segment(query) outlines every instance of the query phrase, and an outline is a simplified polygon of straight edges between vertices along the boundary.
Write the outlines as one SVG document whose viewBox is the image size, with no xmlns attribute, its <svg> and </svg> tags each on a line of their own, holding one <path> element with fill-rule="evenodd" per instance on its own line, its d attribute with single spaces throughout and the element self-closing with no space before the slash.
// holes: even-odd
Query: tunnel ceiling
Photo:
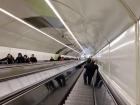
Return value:
<svg viewBox="0 0 140 105">
<path fill-rule="evenodd" d="M 131 10 L 138 20 L 140 16 L 140 6 L 139 8 L 140 0 L 50 0 L 68 26 L 74 34 L 77 39 L 84 49 L 88 52 L 93 53 L 99 50 L 104 46 L 110 41 L 117 37 L 121 33 L 133 24 L 134 24 L 134 20 L 131 17 L 126 8 L 122 3 L 122 2 L 126 4 Z M 59 20 L 53 12 L 49 7 L 44 0 L 0 0 L 0 8 L 1 8 L 11 13 L 27 22 L 31 24 L 42 31 L 48 34 L 67 45 L 76 50 L 82 52 L 80 48 Z M 12 18 L 0 12 L 0 46 L 4 46 L 20 48 L 51 53 L 55 53 L 73 55 L 77 56 L 77 54 L 64 46 L 58 43 L 36 31 Z"/>
<path fill-rule="evenodd" d="M 128 14 L 127 8 L 129 8 L 134 15 L 138 17 L 136 18 L 139 19 L 140 13 L 140 9 L 139 4 L 140 6 L 140 0 L 50 0 L 53 5 L 58 12 L 65 21 L 78 40 L 82 45 L 83 47 L 91 50 L 92 52 L 93 50 L 97 51 L 99 50 L 109 42 L 113 40 L 119 35 L 129 27 L 133 24 L 134 24 L 134 20 L 131 17 L 129 12 Z"/>
<path fill-rule="evenodd" d="M 43 0 L 0 0 L 0 8 L 1 8 L 9 12 L 25 21 L 30 24 L 34 26 L 42 31 L 46 33 L 65 44 L 78 51 L 80 51 L 80 49 L 77 45 L 73 39 L 69 34 L 63 25 L 59 20 L 54 14 L 53 12 Z M 1 12 L 0 13 L 0 35 L 0 46 L 12 47 L 17 48 L 21 48 L 25 49 L 38 51 L 50 53 L 55 53 L 59 50 L 66 46 L 64 46 L 56 42 L 33 29 L 12 18 L 5 14 Z M 64 54 L 65 52 L 66 51 L 61 51 L 60 54 Z M 78 53 L 74 53 L 73 56 L 76 56 L 77 54 Z M 67 47 L 66 50 L 69 50 Z"/>
</svg>

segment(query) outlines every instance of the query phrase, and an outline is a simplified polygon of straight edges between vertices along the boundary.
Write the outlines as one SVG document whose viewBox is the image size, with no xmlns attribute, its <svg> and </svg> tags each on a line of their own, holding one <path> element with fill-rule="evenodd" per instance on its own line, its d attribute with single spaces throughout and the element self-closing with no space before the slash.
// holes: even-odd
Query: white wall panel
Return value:
<svg viewBox="0 0 140 105">
<path fill-rule="evenodd" d="M 136 69 L 135 65 L 136 67 L 135 60 L 135 42 L 134 44 L 135 36 L 135 29 L 134 31 L 132 26 L 130 29 L 125 32 L 125 36 L 122 38 L 117 42 L 113 45 L 111 46 L 110 57 L 111 62 L 110 66 L 112 79 L 122 88 L 134 99 L 136 99 Z M 124 34 L 123 32 L 122 36 Z"/>
<path fill-rule="evenodd" d="M 103 66 L 100 66 L 103 68 L 104 72 L 108 74 L 108 76 L 110 72 L 109 63 L 109 45 L 107 46 L 104 48 L 102 48 L 104 49 L 100 51 L 98 57 L 99 62 L 98 63 Z"/>
<path fill-rule="evenodd" d="M 98 59 L 100 66 L 100 68 L 101 72 L 105 73 L 109 78 L 109 79 L 114 82 L 111 83 L 115 84 L 114 83 L 119 87 L 117 91 L 123 92 L 127 94 L 123 94 L 123 97 L 129 97 L 129 102 L 136 103 L 136 63 L 135 41 L 135 27 L 133 26 L 127 30 L 114 40 L 114 41 L 110 43 L 110 47 L 109 45 L 98 53 L 95 57 Z M 110 73 L 107 72 L 109 71 Z"/>
</svg>

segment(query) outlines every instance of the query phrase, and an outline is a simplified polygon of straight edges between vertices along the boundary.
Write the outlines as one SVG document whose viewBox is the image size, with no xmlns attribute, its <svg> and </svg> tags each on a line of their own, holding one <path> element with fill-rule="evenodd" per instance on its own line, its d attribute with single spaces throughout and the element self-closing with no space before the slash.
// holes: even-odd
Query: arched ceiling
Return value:
<svg viewBox="0 0 140 105">
<path fill-rule="evenodd" d="M 75 50 L 80 51 L 79 47 L 77 45 L 73 39 L 69 34 L 63 25 L 59 20 L 54 14 L 53 12 L 48 6 L 45 2 L 44 0 L 0 0 L 0 8 L 1 8 L 9 12 L 15 16 L 34 26 L 47 34 L 48 34 L 56 39 L 69 46 Z M 16 20 L 1 12 L 0 13 L 0 38 L 0 46 L 12 47 L 16 48 L 20 48 L 38 51 L 50 53 L 55 53 L 59 50 L 66 46 L 64 46 L 47 37 L 33 29 L 22 23 Z M 77 55 L 75 52 L 73 56 Z M 67 47 L 65 48 L 68 50 L 69 50 Z M 63 50 L 62 53 L 60 54 L 63 54 Z"/>
<path fill-rule="evenodd" d="M 140 16 L 140 0 L 49 0 L 53 5 L 75 36 L 78 41 L 82 46 L 87 53 L 94 54 L 106 45 L 106 44 L 114 39 L 133 24 Z M 1 8 L 9 12 L 23 20 L 29 23 L 37 28 L 53 37 L 58 40 L 77 51 L 81 52 L 80 48 L 70 34 L 59 20 L 45 1 L 48 0 L 0 0 L 0 8 Z M 0 13 L 0 46 L 14 47 L 44 52 L 55 53 L 59 52 L 59 54 L 66 54 L 75 56 L 79 55 L 77 53 L 72 51 L 64 46 L 47 37 L 33 29 L 12 18 L 1 12 Z"/>
<path fill-rule="evenodd" d="M 140 15 L 140 9 L 139 4 L 140 6 L 140 0 L 49 0 L 60 15 L 65 21 L 70 28 L 72 32 L 73 32 L 75 36 L 85 49 L 86 48 L 91 50 L 89 51 L 93 51 L 97 52 L 98 51 L 109 42 L 111 42 L 113 40 L 124 31 L 133 24 L 134 24 L 135 21 L 139 19 Z"/>
<path fill-rule="evenodd" d="M 125 30 L 129 27 L 134 23 L 126 9 L 121 3 L 120 0 L 50 0 L 51 2 L 70 28 L 76 37 L 82 45 L 85 48 L 98 51 L 100 49 L 108 43 L 108 41 L 111 41 L 119 35 Z M 133 2 L 138 2 L 140 5 L 140 2 L 137 0 L 133 0 Z"/>
</svg>

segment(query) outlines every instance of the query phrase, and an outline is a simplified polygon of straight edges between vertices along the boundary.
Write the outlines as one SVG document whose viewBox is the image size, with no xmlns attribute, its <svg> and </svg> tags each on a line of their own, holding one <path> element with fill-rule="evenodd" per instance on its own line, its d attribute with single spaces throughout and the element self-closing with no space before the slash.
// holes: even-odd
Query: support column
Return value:
<svg viewBox="0 0 140 105">
<path fill-rule="evenodd" d="M 140 50 L 139 52 L 140 48 L 139 43 L 140 45 L 139 38 L 140 38 L 139 31 L 139 23 L 138 21 L 135 25 L 135 46 L 136 56 L 135 54 L 136 62 L 136 99 L 137 105 L 140 105 Z"/>
<path fill-rule="evenodd" d="M 111 71 L 110 64 L 111 66 L 110 62 L 111 64 L 110 53 L 110 42 L 107 38 L 106 41 L 107 39 L 109 49 L 107 50 L 109 50 L 108 55 L 108 64 L 109 62 L 108 67 L 109 65 L 108 71 L 108 75 L 111 79 Z"/>
</svg>

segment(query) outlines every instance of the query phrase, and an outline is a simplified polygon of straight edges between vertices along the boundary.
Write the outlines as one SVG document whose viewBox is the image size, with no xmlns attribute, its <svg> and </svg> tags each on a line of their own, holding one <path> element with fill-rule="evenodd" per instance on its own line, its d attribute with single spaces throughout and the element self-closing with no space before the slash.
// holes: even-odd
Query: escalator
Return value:
<svg viewBox="0 0 140 105">
<path fill-rule="evenodd" d="M 45 78 L 47 79 L 44 79 L 37 83 L 31 85 L 27 87 L 17 91 L 11 93 L 1 98 L 0 99 L 0 104 L 3 105 L 36 105 L 42 102 L 46 97 L 47 96 L 51 93 L 49 91 L 46 87 L 45 84 L 48 83 L 48 82 L 53 80 L 57 77 L 63 74 L 68 81 L 70 77 L 75 81 L 80 74 L 81 70 L 77 69 L 74 69 L 78 67 L 76 66 L 82 65 L 80 64 L 84 62 L 75 63 L 74 65 L 74 61 L 72 64 L 61 65 L 61 67 L 54 67 L 54 70 L 52 69 L 45 71 L 46 73 L 52 73 L 51 75 L 49 74 L 49 77 Z M 67 93 L 71 87 L 70 85 L 69 88 L 66 92 L 63 93 Z M 76 77 L 71 77 L 71 75 L 74 75 L 75 73 Z M 38 74 L 42 73 L 42 71 L 41 71 L 39 72 L 35 73 Z M 65 94 L 63 94 L 65 95 L 61 98 L 63 98 L 67 95 Z M 72 82 L 71 84 L 72 86 L 74 82 Z M 55 88 L 59 88 L 59 86 L 58 86 Z M 53 71 L 54 72 L 49 72 L 49 71 Z M 17 79 L 20 77 L 16 77 Z M 7 80 L 3 81 L 4 82 Z M 0 83 L 2 83 L 1 81 Z M 44 71 L 43 72 L 44 74 Z M 33 74 L 34 76 L 34 73 Z M 74 78 L 76 79 L 73 79 Z"/>
<path fill-rule="evenodd" d="M 91 86 L 85 85 L 83 81 L 83 72 L 84 74 L 83 67 L 80 65 L 83 65 L 83 63 L 75 67 L 70 69 L 62 72 L 43 81 L 26 89 L 8 97 L 0 101 L 0 104 L 3 105 L 125 105 L 120 98 L 116 97 L 116 95 L 109 86 L 104 79 L 100 73 L 96 71 L 93 78 Z M 49 82 L 50 81 L 54 81 L 54 79 L 58 76 L 63 74 L 67 74 L 69 75 L 65 76 L 66 80 L 66 86 L 62 87 L 60 87 L 54 83 L 56 87 L 54 90 L 50 91 L 46 88 L 45 84 Z M 72 73 L 67 73 L 70 72 Z"/>
</svg>

